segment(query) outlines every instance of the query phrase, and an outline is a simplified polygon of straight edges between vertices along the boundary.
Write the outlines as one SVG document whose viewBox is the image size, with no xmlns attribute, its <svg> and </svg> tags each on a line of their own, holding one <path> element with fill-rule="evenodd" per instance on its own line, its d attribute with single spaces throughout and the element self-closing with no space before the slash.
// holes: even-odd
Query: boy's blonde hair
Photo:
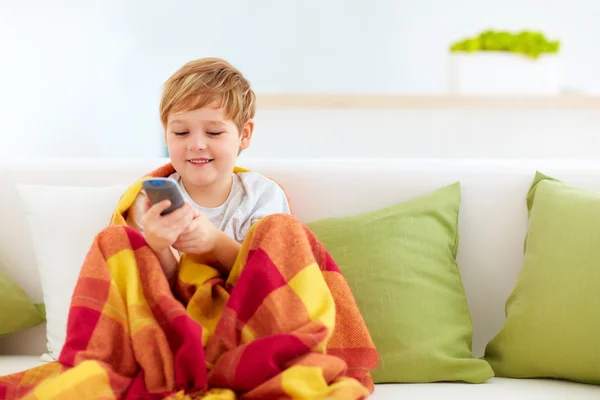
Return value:
<svg viewBox="0 0 600 400">
<path fill-rule="evenodd" d="M 160 105 L 160 118 L 165 131 L 169 114 L 189 111 L 204 107 L 216 101 L 219 102 L 224 111 L 226 118 L 231 119 L 236 125 L 241 134 L 243 128 L 247 121 L 255 117 L 255 95 L 251 88 L 249 81 L 245 79 L 241 72 L 226 61 L 218 58 L 201 58 L 187 63 L 177 71 L 165 82 Z"/>
</svg>

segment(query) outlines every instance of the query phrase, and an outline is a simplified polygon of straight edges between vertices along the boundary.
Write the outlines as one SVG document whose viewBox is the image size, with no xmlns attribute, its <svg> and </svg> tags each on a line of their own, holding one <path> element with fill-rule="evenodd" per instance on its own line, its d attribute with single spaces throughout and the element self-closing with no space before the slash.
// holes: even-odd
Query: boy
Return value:
<svg viewBox="0 0 600 400">
<path fill-rule="evenodd" d="M 160 115 L 170 159 L 175 171 L 171 177 L 178 181 L 188 201 L 183 207 L 165 216 L 159 214 L 170 205 L 168 199 L 151 207 L 143 191 L 136 199 L 128 216 L 128 224 L 142 233 L 151 249 L 155 252 L 168 279 L 172 279 L 177 270 L 179 251 L 201 257 L 208 262 L 217 262 L 228 271 L 233 265 L 250 226 L 259 219 L 270 214 L 290 214 L 290 208 L 283 190 L 273 181 L 255 172 L 232 173 L 240 151 L 249 148 L 254 128 L 255 96 L 249 83 L 238 70 L 225 61 L 217 58 L 204 58 L 187 63 L 166 81 L 160 104 Z"/>
</svg>

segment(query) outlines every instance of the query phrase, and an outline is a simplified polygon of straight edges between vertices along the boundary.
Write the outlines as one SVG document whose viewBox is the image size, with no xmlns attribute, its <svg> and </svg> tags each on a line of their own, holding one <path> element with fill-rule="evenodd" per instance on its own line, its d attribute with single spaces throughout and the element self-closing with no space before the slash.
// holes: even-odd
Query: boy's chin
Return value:
<svg viewBox="0 0 600 400">
<path fill-rule="evenodd" d="M 209 186 L 213 184 L 222 179 L 219 174 L 216 173 L 216 171 L 208 169 L 195 170 L 193 169 L 187 169 L 182 175 L 185 181 L 197 187 L 202 187 Z"/>
</svg>

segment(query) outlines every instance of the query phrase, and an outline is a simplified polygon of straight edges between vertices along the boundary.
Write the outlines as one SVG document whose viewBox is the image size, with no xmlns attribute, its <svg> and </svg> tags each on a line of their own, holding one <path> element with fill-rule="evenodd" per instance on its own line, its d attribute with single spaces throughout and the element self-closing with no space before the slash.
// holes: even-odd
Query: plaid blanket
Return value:
<svg viewBox="0 0 600 400">
<path fill-rule="evenodd" d="M 123 196 L 109 227 L 97 235 L 82 267 L 72 299 L 68 322 L 66 341 L 58 361 L 19 373 L 0 378 L 0 399 L 218 399 L 299 398 L 364 399 L 374 390 L 369 372 L 378 362 L 376 350 L 348 286 L 335 263 L 313 234 L 292 216 L 276 215 L 263 218 L 251 227 L 232 271 L 226 276 L 213 267 L 195 262 L 193 256 L 183 255 L 176 283 L 168 282 L 156 257 L 139 232 L 125 224 L 125 215 L 141 185 L 139 181 Z M 149 174 L 153 176 L 166 176 L 173 168 L 169 164 Z"/>
</svg>

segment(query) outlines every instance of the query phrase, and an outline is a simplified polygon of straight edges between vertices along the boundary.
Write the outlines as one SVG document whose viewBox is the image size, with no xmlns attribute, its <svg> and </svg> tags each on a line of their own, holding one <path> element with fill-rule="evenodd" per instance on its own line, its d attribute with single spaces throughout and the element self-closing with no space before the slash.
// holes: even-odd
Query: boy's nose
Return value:
<svg viewBox="0 0 600 400">
<path fill-rule="evenodd" d="M 191 138 L 189 144 L 188 142 L 188 146 L 189 150 L 202 150 L 206 148 L 206 142 L 203 138 L 199 137 L 193 137 L 195 138 Z M 201 135 L 196 135 L 199 136 Z"/>
</svg>

